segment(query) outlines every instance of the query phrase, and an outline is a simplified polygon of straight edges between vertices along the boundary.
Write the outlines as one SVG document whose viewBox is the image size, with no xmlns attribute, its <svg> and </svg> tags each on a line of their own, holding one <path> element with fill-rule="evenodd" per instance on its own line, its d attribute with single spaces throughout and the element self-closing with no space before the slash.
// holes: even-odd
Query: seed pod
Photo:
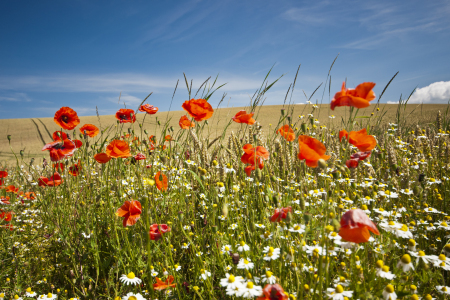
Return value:
<svg viewBox="0 0 450 300">
<path fill-rule="evenodd" d="M 413 192 L 415 196 L 417 196 L 421 194 L 423 190 L 423 188 L 421 186 L 417 185 L 413 188 Z"/>
<path fill-rule="evenodd" d="M 303 218 L 305 222 L 306 226 L 310 221 L 311 219 L 311 215 L 307 213 L 305 213 L 304 215 L 303 213 Z"/>
<path fill-rule="evenodd" d="M 327 166 L 327 164 L 325 160 L 323 159 L 319 159 L 318 161 L 318 165 L 321 169 L 325 169 Z"/>
<path fill-rule="evenodd" d="M 277 207 L 278 205 L 278 201 L 279 203 L 278 198 L 278 196 L 277 195 L 273 195 L 272 198 L 273 201 L 275 206 Z"/>
<path fill-rule="evenodd" d="M 240 255 L 238 253 L 234 253 L 231 255 L 233 264 L 237 265 L 238 264 L 240 259 Z"/>
<path fill-rule="evenodd" d="M 307 127 L 306 124 L 307 123 L 303 123 L 302 122 L 301 127 L 302 132 L 306 132 Z"/>
</svg>

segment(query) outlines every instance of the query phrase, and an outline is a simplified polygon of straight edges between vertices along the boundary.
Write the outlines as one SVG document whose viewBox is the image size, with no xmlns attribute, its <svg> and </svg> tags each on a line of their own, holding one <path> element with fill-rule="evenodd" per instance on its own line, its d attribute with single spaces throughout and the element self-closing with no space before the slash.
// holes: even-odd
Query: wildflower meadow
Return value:
<svg viewBox="0 0 450 300">
<path fill-rule="evenodd" d="M 186 79 L 187 93 L 178 127 L 169 126 L 169 121 L 161 116 L 150 133 L 135 115 L 144 114 L 146 118 L 157 118 L 160 113 L 150 95 L 136 109 L 124 108 L 116 112 L 116 124 L 101 127 L 81 123 L 76 111 L 69 107 L 60 107 L 53 119 L 60 129 L 52 134 L 53 141 L 42 147 L 47 159 L 30 160 L 11 148 L 15 162 L 0 167 L 0 300 L 13 299 L 112 299 L 116 300 L 167 299 L 249 299 L 267 300 L 322 299 L 424 299 L 450 299 L 450 171 L 449 110 L 439 112 L 431 123 L 419 124 L 410 121 L 415 117 L 403 112 L 408 100 L 398 103 L 396 119 L 386 121 L 379 105 L 381 96 L 372 92 L 376 83 L 364 82 L 351 89 L 343 82 L 341 90 L 335 92 L 327 110 L 310 103 L 304 105 L 305 114 L 293 116 L 292 84 L 286 96 L 276 124 L 264 124 L 258 120 L 258 111 L 274 82 L 268 83 L 267 78 L 251 98 L 251 104 L 227 119 L 227 124 L 218 135 L 209 133 L 210 121 L 216 110 L 210 104 L 220 86 L 206 81 L 196 93 Z M 337 119 L 331 113 L 346 109 L 346 118 Z M 326 124 L 317 120 L 317 114 L 330 114 Z M 239 130 L 229 130 L 229 124 L 239 123 Z M 371 114 L 360 114 L 362 108 L 372 108 Z M 8 136 L 9 143 L 16 137 Z"/>
</svg>

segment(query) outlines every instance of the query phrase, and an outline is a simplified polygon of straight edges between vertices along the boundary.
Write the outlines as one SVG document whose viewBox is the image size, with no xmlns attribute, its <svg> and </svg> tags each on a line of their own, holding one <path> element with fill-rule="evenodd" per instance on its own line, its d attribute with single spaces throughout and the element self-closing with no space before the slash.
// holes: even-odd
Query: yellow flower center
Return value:
<svg viewBox="0 0 450 300">
<path fill-rule="evenodd" d="M 346 277 L 340 276 L 340 282 L 345 282 L 346 279 L 344 278 Z"/>
<path fill-rule="evenodd" d="M 393 221 L 389 221 L 389 223 L 387 223 L 391 226 L 394 226 L 395 224 L 395 222 Z"/>
<path fill-rule="evenodd" d="M 241 246 L 245 246 L 245 242 L 243 241 L 241 241 L 240 244 Z"/>
<path fill-rule="evenodd" d="M 384 211 L 384 209 L 383 208 L 379 208 L 379 211 Z"/>
<path fill-rule="evenodd" d="M 128 300 L 136 300 L 138 299 L 134 296 L 130 296 L 129 298 L 128 296 Z"/>
<path fill-rule="evenodd" d="M 134 279 L 135 278 L 135 274 L 132 272 L 130 272 L 127 276 L 128 279 Z"/>
<path fill-rule="evenodd" d="M 429 294 L 428 293 L 425 297 L 424 296 L 425 300 L 432 300 L 432 296 Z"/>
<path fill-rule="evenodd" d="M 247 288 L 249 289 L 253 289 L 254 284 L 252 283 L 254 282 L 247 282 Z"/>
<path fill-rule="evenodd" d="M 19 295 L 18 297 L 17 293 L 14 297 L 14 299 L 19 299 Z"/>
<path fill-rule="evenodd" d="M 406 254 L 402 256 L 401 261 L 405 264 L 407 264 L 411 263 L 411 258 L 409 254 Z"/>
<path fill-rule="evenodd" d="M 231 283 L 235 282 L 235 276 L 234 275 L 230 275 L 228 278 L 228 282 Z"/>
<path fill-rule="evenodd" d="M 205 270 L 203 269 L 201 269 L 201 273 L 204 274 L 205 274 Z"/>
<path fill-rule="evenodd" d="M 268 251 L 269 253 L 273 253 L 274 252 L 274 248 L 272 247 L 270 247 Z"/>
<path fill-rule="evenodd" d="M 441 226 L 447 227 L 448 225 L 445 221 L 441 223 Z"/>
<path fill-rule="evenodd" d="M 244 258 L 244 263 L 247 264 L 249 264 L 249 261 L 245 259 Z"/>
<path fill-rule="evenodd" d="M 428 211 L 433 211 L 433 208 L 428 208 Z"/>
<path fill-rule="evenodd" d="M 295 225 L 294 228 L 294 230 L 299 230 L 300 228 L 300 226 L 299 225 Z"/>
<path fill-rule="evenodd" d="M 47 298 L 52 298 L 53 297 L 51 293 L 48 293 L 47 296 Z"/>
<path fill-rule="evenodd" d="M 382 268 L 383 272 L 389 272 L 389 266 L 383 266 Z"/>
<path fill-rule="evenodd" d="M 408 193 L 409 193 L 409 189 L 405 189 L 405 192 Z"/>
<path fill-rule="evenodd" d="M 441 291 L 446 292 L 447 290 L 448 289 L 444 286 L 445 287 L 442 287 Z"/>
<path fill-rule="evenodd" d="M 403 224 L 400 230 L 404 231 L 404 232 L 408 231 L 408 226 L 404 224 Z"/>
<path fill-rule="evenodd" d="M 31 288 L 30 287 L 26 289 L 26 292 L 31 293 Z"/>
<path fill-rule="evenodd" d="M 266 277 L 268 278 L 272 276 L 274 274 L 270 271 L 266 271 Z"/>
<path fill-rule="evenodd" d="M 418 255 L 422 257 L 426 255 L 425 254 L 424 251 L 420 251 L 419 250 Z"/>
<path fill-rule="evenodd" d="M 335 289 L 335 292 L 338 293 L 342 293 L 344 290 L 342 286 L 338 284 Z"/>
<path fill-rule="evenodd" d="M 387 293 L 388 292 L 390 294 L 394 292 L 394 287 L 390 284 L 388 284 L 385 289 Z"/>
<path fill-rule="evenodd" d="M 440 259 L 438 260 L 445 261 L 446 260 L 446 256 L 444 254 L 440 254 L 438 258 Z"/>
</svg>

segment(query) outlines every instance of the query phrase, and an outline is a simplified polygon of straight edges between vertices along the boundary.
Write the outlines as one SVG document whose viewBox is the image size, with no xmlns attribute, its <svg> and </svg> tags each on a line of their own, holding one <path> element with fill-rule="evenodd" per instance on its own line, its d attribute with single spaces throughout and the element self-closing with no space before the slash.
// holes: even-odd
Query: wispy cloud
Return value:
<svg viewBox="0 0 450 300">
<path fill-rule="evenodd" d="M 435 82 L 427 86 L 422 88 L 418 88 L 411 97 L 408 103 L 426 103 L 430 104 L 443 103 L 447 103 L 450 99 L 450 81 L 441 81 L 439 82 Z"/>
<path fill-rule="evenodd" d="M 20 92 L 16 93 L 7 93 L 6 95 L 0 96 L 0 101 L 5 101 L 22 102 L 30 102 L 31 100 L 29 96 L 25 93 L 21 93 Z"/>
</svg>

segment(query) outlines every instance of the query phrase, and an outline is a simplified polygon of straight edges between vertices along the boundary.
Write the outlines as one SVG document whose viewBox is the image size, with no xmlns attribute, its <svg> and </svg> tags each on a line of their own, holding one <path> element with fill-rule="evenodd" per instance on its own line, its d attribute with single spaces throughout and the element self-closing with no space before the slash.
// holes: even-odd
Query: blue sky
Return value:
<svg viewBox="0 0 450 300">
<path fill-rule="evenodd" d="M 340 54 L 331 72 L 331 98 L 347 77 L 348 87 L 354 87 L 361 82 L 370 81 L 376 82 L 375 92 L 378 96 L 392 76 L 399 70 L 398 75 L 382 98 L 382 102 L 396 102 L 402 93 L 405 98 L 415 87 L 419 89 L 412 98 L 412 102 L 445 103 L 450 99 L 450 2 L 441 0 L 429 1 L 289 1 L 285 0 L 269 1 L 137 1 L 33 1 L 0 1 L 0 118 L 52 117 L 61 106 L 70 106 L 81 115 L 94 115 L 96 105 L 101 114 L 112 114 L 125 104 L 134 110 L 146 95 L 153 92 L 147 103 L 158 106 L 161 111 L 167 111 L 177 80 L 181 80 L 171 109 L 180 110 L 182 102 L 189 99 L 183 77 L 184 71 L 196 90 L 205 79 L 219 75 L 218 84 L 228 83 L 210 99 L 214 106 L 226 92 L 225 106 L 243 106 L 248 104 L 249 98 L 260 85 L 269 69 L 274 66 L 269 81 L 285 75 L 267 95 L 266 104 L 282 104 L 287 90 L 294 78 L 297 67 L 301 66 L 293 98 L 296 103 L 306 102 L 303 91 L 309 96 L 319 84 L 326 80 L 329 68 L 335 57 Z M 312 100 L 321 102 L 322 88 Z M 323 102 L 330 102 L 327 89 Z M 121 104 L 117 103 L 121 92 Z"/>
</svg>

